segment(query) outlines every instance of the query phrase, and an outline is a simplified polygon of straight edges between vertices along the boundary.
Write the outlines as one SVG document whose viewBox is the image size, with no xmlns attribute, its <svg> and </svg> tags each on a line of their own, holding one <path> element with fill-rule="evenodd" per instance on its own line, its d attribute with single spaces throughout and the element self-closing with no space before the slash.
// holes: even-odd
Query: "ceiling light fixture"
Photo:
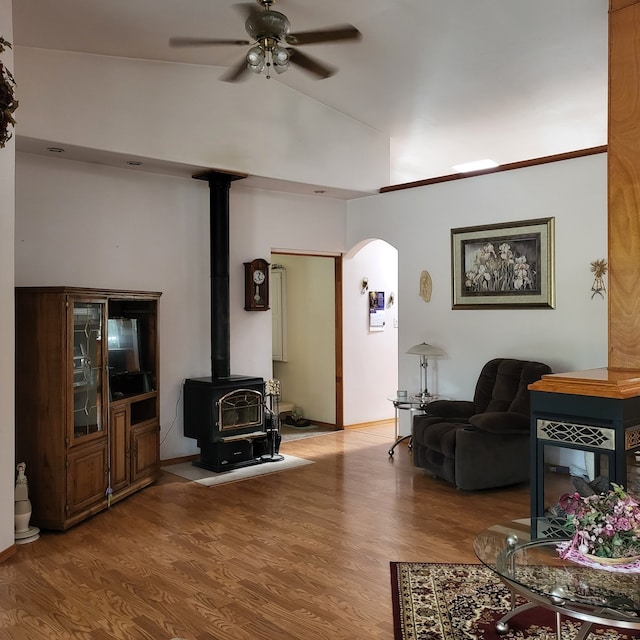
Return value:
<svg viewBox="0 0 640 640">
<path fill-rule="evenodd" d="M 252 71 L 259 74 L 266 68 L 267 71 L 266 76 L 267 80 L 271 77 L 270 72 L 272 67 L 279 74 L 283 73 L 289 68 L 290 52 L 287 48 L 283 47 L 278 44 L 278 39 L 273 37 L 263 37 L 258 40 L 258 44 L 250 49 L 246 56 L 247 66 Z"/>
<path fill-rule="evenodd" d="M 127 164 L 131 166 L 141 166 L 143 163 L 139 161 L 127 161 Z"/>
<path fill-rule="evenodd" d="M 279 74 L 284 73 L 292 65 L 296 65 L 321 79 L 331 77 L 337 70 L 300 51 L 297 47 L 310 44 L 340 41 L 352 41 L 359 40 L 361 35 L 357 28 L 349 24 L 345 24 L 323 29 L 292 33 L 289 19 L 283 14 L 271 8 L 277 0 L 256 0 L 255 4 L 245 2 L 234 5 L 245 15 L 245 29 L 251 40 L 221 38 L 198 38 L 186 37 L 170 38 L 170 45 L 178 47 L 212 45 L 230 45 L 251 46 L 245 56 L 223 76 L 223 80 L 231 82 L 237 81 L 249 70 L 259 74 L 266 70 L 266 77 L 270 79 L 272 70 Z"/>
<path fill-rule="evenodd" d="M 452 167 L 456 172 L 462 173 L 466 173 L 478 171 L 486 169 L 494 168 L 500 166 L 496 162 L 490 159 L 484 159 L 475 161 L 456 165 Z"/>
<path fill-rule="evenodd" d="M 247 64 L 250 70 L 256 73 L 261 73 L 264 68 L 265 64 L 265 52 L 260 46 L 256 46 L 251 48 L 248 52 L 246 56 Z"/>
<path fill-rule="evenodd" d="M 54 153 L 62 153 L 66 150 L 65 149 L 58 147 L 49 147 L 48 146 L 47 151 Z"/>
</svg>

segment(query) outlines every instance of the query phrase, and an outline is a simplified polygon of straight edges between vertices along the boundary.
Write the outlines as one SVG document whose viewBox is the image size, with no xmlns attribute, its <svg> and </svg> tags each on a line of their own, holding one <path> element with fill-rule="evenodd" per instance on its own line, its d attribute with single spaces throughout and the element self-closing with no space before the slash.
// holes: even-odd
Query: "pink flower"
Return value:
<svg viewBox="0 0 640 640">
<path fill-rule="evenodd" d="M 562 509 L 568 514 L 572 514 L 576 512 L 576 509 L 580 503 L 581 495 L 577 492 L 572 494 L 566 493 L 561 495 L 559 499 L 559 504 Z"/>
<path fill-rule="evenodd" d="M 559 499 L 560 506 L 568 513 L 567 525 L 573 532 L 570 548 L 577 548 L 582 553 L 587 553 L 603 557 L 628 557 L 640 555 L 640 506 L 638 502 L 626 494 L 620 485 L 612 484 L 612 490 L 606 493 L 581 498 L 578 494 L 565 494 Z"/>
</svg>

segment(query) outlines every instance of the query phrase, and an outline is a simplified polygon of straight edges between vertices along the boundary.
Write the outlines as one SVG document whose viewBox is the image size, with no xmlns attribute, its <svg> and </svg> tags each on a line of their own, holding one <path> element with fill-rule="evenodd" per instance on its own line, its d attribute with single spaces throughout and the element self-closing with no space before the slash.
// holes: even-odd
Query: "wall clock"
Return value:
<svg viewBox="0 0 640 640">
<path fill-rule="evenodd" d="M 244 263 L 245 271 L 245 304 L 244 309 L 248 311 L 262 311 L 269 310 L 269 263 L 263 259 L 256 259 L 252 261 Z"/>
</svg>

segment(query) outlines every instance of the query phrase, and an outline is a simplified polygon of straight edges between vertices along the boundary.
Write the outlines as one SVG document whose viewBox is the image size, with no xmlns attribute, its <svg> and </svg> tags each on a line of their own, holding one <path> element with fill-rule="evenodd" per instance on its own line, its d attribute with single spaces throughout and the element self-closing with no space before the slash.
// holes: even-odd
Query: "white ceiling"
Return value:
<svg viewBox="0 0 640 640">
<path fill-rule="evenodd" d="M 454 164 L 490 157 L 501 164 L 607 144 L 607 48 L 608 0 L 315 0 L 279 0 L 275 8 L 288 16 L 294 33 L 350 22 L 364 35 L 360 42 L 306 45 L 300 50 L 340 69 L 334 77 L 318 81 L 296 67 L 273 79 L 389 135 L 391 142 L 391 184 L 450 174 Z M 220 46 L 189 49 L 169 48 L 168 41 L 171 36 L 246 38 L 242 18 L 229 0 L 18 0 L 13 3 L 14 45 L 56 49 L 118 56 L 220 66 L 220 75 L 244 55 L 246 46 Z M 247 80 L 258 94 L 265 77 L 250 74 Z"/>
</svg>

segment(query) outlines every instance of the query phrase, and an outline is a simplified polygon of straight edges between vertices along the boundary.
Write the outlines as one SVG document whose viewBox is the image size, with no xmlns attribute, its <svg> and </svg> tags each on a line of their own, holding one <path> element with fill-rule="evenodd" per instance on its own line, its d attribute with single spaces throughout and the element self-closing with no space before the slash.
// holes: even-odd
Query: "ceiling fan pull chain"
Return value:
<svg viewBox="0 0 640 640">
<path fill-rule="evenodd" d="M 272 58 L 271 51 L 270 49 L 266 51 L 266 65 L 265 65 L 267 70 L 266 75 L 266 79 L 270 79 L 271 77 L 270 73 L 272 64 Z"/>
</svg>

